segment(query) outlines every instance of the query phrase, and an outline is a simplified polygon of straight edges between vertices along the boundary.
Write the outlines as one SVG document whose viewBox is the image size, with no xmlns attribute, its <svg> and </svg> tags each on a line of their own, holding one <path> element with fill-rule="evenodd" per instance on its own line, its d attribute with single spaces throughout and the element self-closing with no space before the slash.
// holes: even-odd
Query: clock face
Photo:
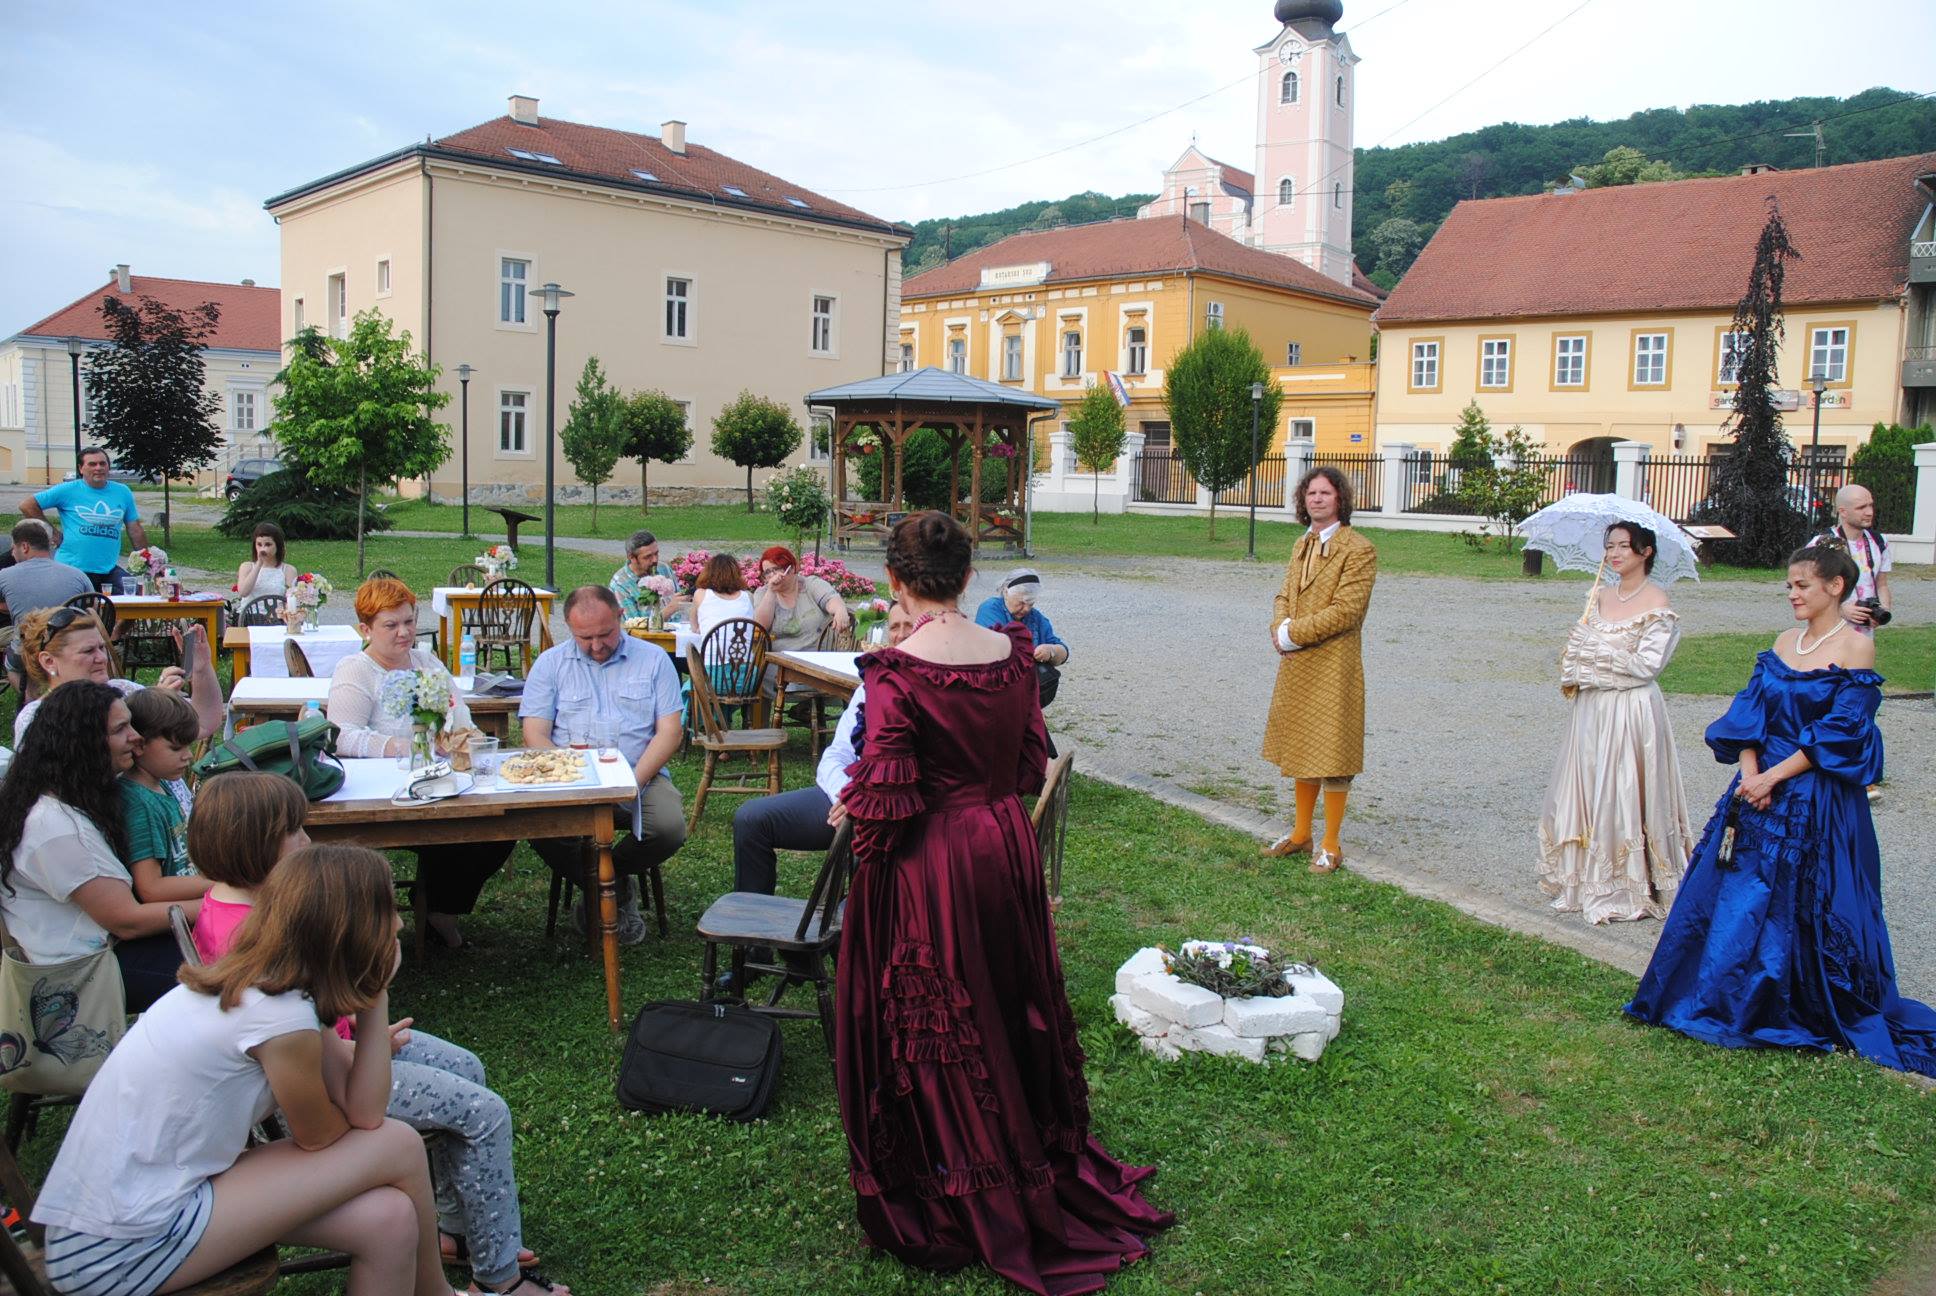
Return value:
<svg viewBox="0 0 1936 1296">
<path fill-rule="evenodd" d="M 1304 47 L 1295 40 L 1288 40 L 1278 49 L 1278 57 L 1280 62 L 1287 65 L 1297 62 L 1304 51 Z"/>
</svg>

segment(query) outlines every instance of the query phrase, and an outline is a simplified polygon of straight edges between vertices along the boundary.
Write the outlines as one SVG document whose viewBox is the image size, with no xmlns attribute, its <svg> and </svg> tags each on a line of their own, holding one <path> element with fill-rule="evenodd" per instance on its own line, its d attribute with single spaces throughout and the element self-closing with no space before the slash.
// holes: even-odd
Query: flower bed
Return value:
<svg viewBox="0 0 1936 1296">
<path fill-rule="evenodd" d="M 1188 942 L 1176 956 L 1156 946 L 1138 950 L 1116 972 L 1116 992 L 1109 1000 L 1119 1022 L 1138 1035 L 1145 1049 L 1168 1061 L 1188 1051 L 1240 1058 L 1257 1064 L 1291 1055 L 1308 1062 L 1316 1061 L 1340 1029 L 1344 995 L 1337 985 L 1309 964 L 1283 963 L 1270 993 L 1228 996 L 1185 980 L 1170 969 L 1180 958 L 1190 964 L 1186 972 L 1222 975 L 1228 984 L 1257 983 L 1251 974 L 1274 965 L 1269 953 L 1247 943 Z M 1277 994 L 1277 985 L 1289 987 Z"/>
</svg>

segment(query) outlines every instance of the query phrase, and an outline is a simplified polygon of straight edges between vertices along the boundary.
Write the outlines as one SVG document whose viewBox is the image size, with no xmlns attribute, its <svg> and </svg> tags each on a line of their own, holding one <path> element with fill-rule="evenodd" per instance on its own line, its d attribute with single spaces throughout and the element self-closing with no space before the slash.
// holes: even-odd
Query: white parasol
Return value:
<svg viewBox="0 0 1936 1296">
<path fill-rule="evenodd" d="M 1618 521 L 1632 522 L 1652 531 L 1656 538 L 1656 556 L 1649 578 L 1664 586 L 1682 578 L 1699 580 L 1698 563 L 1693 540 L 1671 519 L 1641 502 L 1616 494 L 1574 494 L 1546 507 L 1526 519 L 1520 528 L 1527 548 L 1545 553 L 1559 570 L 1595 571 L 1597 585 L 1605 574 L 1604 538 L 1607 527 Z"/>
</svg>

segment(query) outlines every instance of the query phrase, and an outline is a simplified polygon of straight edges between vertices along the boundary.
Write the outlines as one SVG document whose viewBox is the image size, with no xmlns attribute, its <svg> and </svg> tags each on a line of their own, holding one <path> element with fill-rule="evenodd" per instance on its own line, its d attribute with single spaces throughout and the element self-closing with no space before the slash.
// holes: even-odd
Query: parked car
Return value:
<svg viewBox="0 0 1936 1296">
<path fill-rule="evenodd" d="M 263 477 L 283 470 L 285 466 L 280 460 L 273 458 L 250 458 L 240 460 L 233 466 L 227 475 L 225 486 L 225 497 L 232 501 L 245 488 Z"/>
</svg>

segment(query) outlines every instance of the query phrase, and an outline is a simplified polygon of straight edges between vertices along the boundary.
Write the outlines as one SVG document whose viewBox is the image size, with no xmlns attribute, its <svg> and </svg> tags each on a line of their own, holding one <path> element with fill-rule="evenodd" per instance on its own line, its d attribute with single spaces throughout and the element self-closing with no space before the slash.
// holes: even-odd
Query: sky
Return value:
<svg viewBox="0 0 1936 1296">
<path fill-rule="evenodd" d="M 655 134 L 665 118 L 686 119 L 691 140 L 884 217 L 909 221 L 978 212 L 1079 191 L 1153 191 L 1162 170 L 1192 141 L 1244 168 L 1252 163 L 1256 47 L 1277 31 L 1270 0 L 977 0 L 968 4 L 719 0 L 529 3 L 335 0 L 325 5 L 199 0 L 191 6 L 66 0 L 15 7 L 0 58 L 0 235 L 11 273 L 0 278 L 0 338 L 102 285 L 112 264 L 176 278 L 277 283 L 279 241 L 265 198 L 360 161 L 503 114 L 510 93 L 537 95 L 542 115 Z M 1608 0 L 1347 0 L 1343 23 L 1358 56 L 1356 142 L 1361 147 L 1429 140 L 1496 123 L 1618 118 L 1641 109 L 1810 95 L 1846 96 L 1874 86 L 1935 92 L 1936 2 L 1922 0 Z"/>
</svg>

